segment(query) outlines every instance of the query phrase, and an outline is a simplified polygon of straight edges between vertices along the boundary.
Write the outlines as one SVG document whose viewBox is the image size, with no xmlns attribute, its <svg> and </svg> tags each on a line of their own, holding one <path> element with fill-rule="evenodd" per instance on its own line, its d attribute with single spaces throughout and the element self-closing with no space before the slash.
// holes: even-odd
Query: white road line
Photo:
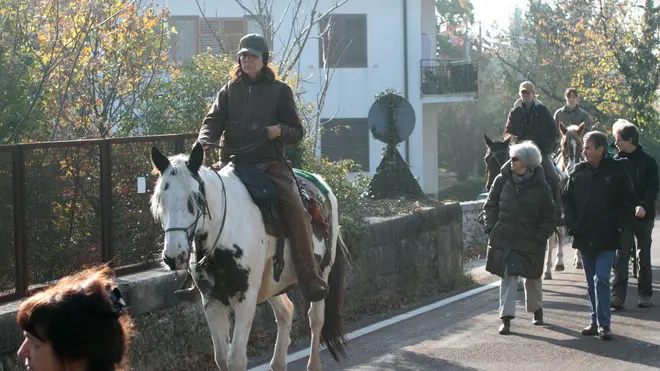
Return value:
<svg viewBox="0 0 660 371">
<path fill-rule="evenodd" d="M 411 318 L 419 315 L 442 307 L 462 299 L 470 297 L 496 287 L 500 287 L 500 279 L 498 281 L 452 296 L 409 312 L 403 313 L 391 318 L 354 331 L 346 335 L 346 340 L 351 340 L 378 330 L 391 325 Z M 287 364 L 299 360 L 308 356 L 310 351 L 309 347 L 301 350 L 287 356 Z M 268 363 L 247 370 L 250 371 L 269 371 L 270 367 Z"/>
</svg>

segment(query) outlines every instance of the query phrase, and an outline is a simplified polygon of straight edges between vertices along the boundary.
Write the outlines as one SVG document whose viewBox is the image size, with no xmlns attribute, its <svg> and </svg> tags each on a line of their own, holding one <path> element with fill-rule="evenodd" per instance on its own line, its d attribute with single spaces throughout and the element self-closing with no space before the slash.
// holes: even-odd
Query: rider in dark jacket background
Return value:
<svg viewBox="0 0 660 371">
<path fill-rule="evenodd" d="M 544 170 L 546 182 L 550 185 L 557 210 L 557 223 L 562 225 L 561 210 L 561 200 L 557 174 L 551 157 L 558 137 L 558 128 L 552 114 L 546 106 L 535 98 L 535 87 L 529 80 L 520 84 L 519 90 L 520 98 L 514 103 L 514 107 L 509 112 L 503 135 L 505 140 L 511 138 L 511 144 L 528 140 L 532 141 L 539 149 L 542 155 L 542 166 Z"/>
</svg>

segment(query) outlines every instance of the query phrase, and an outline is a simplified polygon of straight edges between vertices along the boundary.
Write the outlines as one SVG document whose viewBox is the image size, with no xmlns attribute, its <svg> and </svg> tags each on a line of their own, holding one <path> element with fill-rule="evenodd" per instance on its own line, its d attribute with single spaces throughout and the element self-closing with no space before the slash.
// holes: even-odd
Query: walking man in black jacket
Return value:
<svg viewBox="0 0 660 371">
<path fill-rule="evenodd" d="M 565 220 L 569 235 L 574 237 L 573 248 L 580 250 L 592 308 L 590 325 L 581 331 L 583 335 L 597 335 L 604 340 L 610 340 L 612 336 L 610 325 L 611 321 L 610 310 L 611 299 L 610 284 L 610 275 L 616 250 L 620 247 L 619 239 L 623 230 L 628 227 L 632 214 L 634 196 L 632 186 L 626 171 L 625 159 L 614 159 L 607 151 L 608 144 L 606 135 L 598 130 L 585 134 L 583 151 L 586 161 L 579 163 L 570 174 L 566 190 L 562 197 L 565 210 Z"/>
<path fill-rule="evenodd" d="M 651 250 L 652 237 L 655 215 L 655 202 L 658 196 L 659 187 L 658 166 L 653 156 L 647 153 L 639 143 L 639 132 L 636 126 L 626 120 L 620 119 L 614 124 L 612 129 L 618 151 L 616 158 L 624 158 L 628 160 L 628 174 L 632 182 L 635 192 L 635 204 L 634 217 L 629 227 L 624 230 L 621 249 L 618 251 L 612 291 L 612 308 L 619 310 L 624 309 L 628 282 L 628 263 L 630 255 L 634 250 L 636 236 L 637 242 L 637 259 L 639 266 L 639 273 L 637 283 L 639 299 L 638 300 L 638 307 L 651 307 L 652 285 Z"/>
</svg>

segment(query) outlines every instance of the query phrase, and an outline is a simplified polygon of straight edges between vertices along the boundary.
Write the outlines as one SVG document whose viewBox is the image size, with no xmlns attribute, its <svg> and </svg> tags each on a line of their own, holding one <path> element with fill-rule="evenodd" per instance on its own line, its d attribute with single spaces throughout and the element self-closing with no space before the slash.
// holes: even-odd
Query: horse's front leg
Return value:
<svg viewBox="0 0 660 371">
<path fill-rule="evenodd" d="M 257 290 L 250 289 L 245 293 L 245 297 L 240 299 L 233 304 L 235 321 L 232 339 L 229 350 L 229 356 L 228 363 L 230 371 L 245 371 L 247 366 L 247 345 L 255 313 L 257 301 Z"/>
<path fill-rule="evenodd" d="M 577 249 L 575 249 L 575 254 L 573 260 L 574 266 L 575 264 L 576 269 L 583 269 L 581 255 L 580 251 Z"/>
<path fill-rule="evenodd" d="M 555 242 L 557 246 L 557 262 L 555 266 L 555 271 L 564 271 L 565 269 L 563 258 L 564 257 L 563 248 L 559 234 L 555 232 L 554 234 L 553 232 L 552 239 L 557 242 Z"/>
<path fill-rule="evenodd" d="M 308 361 L 307 368 L 308 371 L 321 371 L 322 367 L 320 359 L 320 350 L 321 332 L 324 325 L 325 301 L 320 301 L 311 303 L 308 313 L 311 331 L 311 338 L 310 357 Z"/>
<path fill-rule="evenodd" d="M 207 299 L 203 297 L 203 301 L 204 311 L 211 334 L 214 350 L 215 361 L 220 370 L 225 371 L 229 370 L 227 359 L 229 339 L 229 323 L 228 319 L 230 308 L 219 301 L 214 299 Z"/>
<path fill-rule="evenodd" d="M 277 323 L 278 329 L 274 352 L 271 362 L 270 361 L 271 370 L 275 371 L 286 370 L 287 366 L 286 362 L 286 358 L 290 341 L 290 334 L 292 323 L 294 305 L 285 293 L 284 294 L 269 298 L 268 300 L 273 310 Z"/>
<path fill-rule="evenodd" d="M 552 278 L 552 257 L 553 243 L 551 242 L 551 238 L 549 238 L 546 242 L 546 265 L 545 270 L 544 279 L 549 280 L 553 279 Z"/>
</svg>

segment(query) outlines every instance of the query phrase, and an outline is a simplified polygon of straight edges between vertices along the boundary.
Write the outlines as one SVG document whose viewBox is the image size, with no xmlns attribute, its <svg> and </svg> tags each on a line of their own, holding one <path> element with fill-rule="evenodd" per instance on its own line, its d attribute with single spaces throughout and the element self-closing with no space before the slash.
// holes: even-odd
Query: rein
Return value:
<svg viewBox="0 0 660 371">
<path fill-rule="evenodd" d="M 265 135 L 264 138 L 255 141 L 247 145 L 237 148 L 232 148 L 225 146 L 220 145 L 213 143 L 203 142 L 199 142 L 204 146 L 206 146 L 225 151 L 231 154 L 245 154 L 250 152 L 256 149 L 265 143 L 268 139 Z"/>
</svg>

